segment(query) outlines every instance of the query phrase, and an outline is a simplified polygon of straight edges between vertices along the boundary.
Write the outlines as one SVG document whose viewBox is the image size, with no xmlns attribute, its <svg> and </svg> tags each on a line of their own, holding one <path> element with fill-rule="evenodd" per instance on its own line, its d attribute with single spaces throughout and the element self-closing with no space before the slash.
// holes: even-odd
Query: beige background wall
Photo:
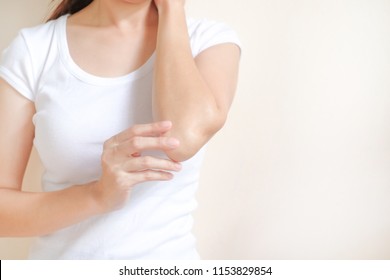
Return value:
<svg viewBox="0 0 390 280">
<path fill-rule="evenodd" d="M 187 0 L 189 13 L 195 16 L 224 20 L 237 30 L 244 45 L 238 94 L 225 129 L 214 138 L 210 144 L 203 170 L 195 229 L 202 257 L 209 259 L 390 259 L 390 30 L 390 0 Z M 0 50 L 6 46 L 19 28 L 40 22 L 50 1 L 46 0 L 0 0 Z M 0 239 L 0 258 L 24 258 L 30 239 Z M 34 153 L 24 184 L 37 189 L 41 167 Z"/>
</svg>

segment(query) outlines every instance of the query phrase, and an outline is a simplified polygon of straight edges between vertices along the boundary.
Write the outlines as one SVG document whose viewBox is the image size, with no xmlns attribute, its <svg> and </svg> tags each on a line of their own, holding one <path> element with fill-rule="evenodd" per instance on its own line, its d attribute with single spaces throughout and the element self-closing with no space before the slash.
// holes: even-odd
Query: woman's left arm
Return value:
<svg viewBox="0 0 390 280">
<path fill-rule="evenodd" d="M 153 109 L 155 120 L 172 120 L 173 126 L 169 134 L 180 141 L 180 147 L 166 153 L 170 158 L 176 161 L 183 161 L 192 157 L 224 124 L 236 90 L 240 52 L 239 47 L 234 44 L 222 44 L 214 46 L 204 51 L 193 59 L 189 38 L 183 0 L 155 0 L 159 15 L 159 21 L 156 52 L 156 60 L 154 78 Z"/>
</svg>

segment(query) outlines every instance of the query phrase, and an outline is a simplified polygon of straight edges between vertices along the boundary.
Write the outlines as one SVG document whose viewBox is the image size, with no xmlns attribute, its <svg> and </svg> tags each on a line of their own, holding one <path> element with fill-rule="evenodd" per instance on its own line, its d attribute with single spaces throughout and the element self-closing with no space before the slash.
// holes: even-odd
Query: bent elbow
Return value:
<svg viewBox="0 0 390 280">
<path fill-rule="evenodd" d="M 187 127 L 186 129 L 177 130 L 172 132 L 172 136 L 176 138 L 180 141 L 180 145 L 178 148 L 166 152 L 167 156 L 172 160 L 178 162 L 182 162 L 190 159 L 198 153 L 202 148 L 224 125 L 226 121 L 226 117 L 217 116 L 217 117 L 210 119 L 204 124 L 191 127 Z"/>
</svg>

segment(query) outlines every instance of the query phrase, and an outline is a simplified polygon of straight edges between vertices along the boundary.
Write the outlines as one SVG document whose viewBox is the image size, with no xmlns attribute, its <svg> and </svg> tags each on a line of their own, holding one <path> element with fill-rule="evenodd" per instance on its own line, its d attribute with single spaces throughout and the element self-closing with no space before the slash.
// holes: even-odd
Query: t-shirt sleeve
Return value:
<svg viewBox="0 0 390 280">
<path fill-rule="evenodd" d="M 35 84 L 34 80 L 32 60 L 31 56 L 24 37 L 22 31 L 4 51 L 1 56 L 0 69 L 0 77 L 8 83 L 23 96 L 32 101 L 34 101 Z"/>
<path fill-rule="evenodd" d="M 189 30 L 190 34 L 191 44 L 193 55 L 195 57 L 202 52 L 207 49 L 218 44 L 231 43 L 236 44 L 241 50 L 242 45 L 236 32 L 230 27 L 227 24 L 220 22 L 203 19 L 201 20 L 189 20 Z"/>
</svg>

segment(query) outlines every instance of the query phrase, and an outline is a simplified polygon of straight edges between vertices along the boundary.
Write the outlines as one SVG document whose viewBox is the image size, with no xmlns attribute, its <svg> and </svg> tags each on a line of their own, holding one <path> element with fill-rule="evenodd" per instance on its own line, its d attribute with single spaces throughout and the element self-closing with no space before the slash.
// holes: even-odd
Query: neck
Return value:
<svg viewBox="0 0 390 280">
<path fill-rule="evenodd" d="M 153 0 L 135 1 L 111 0 L 95 0 L 85 9 L 85 13 L 88 13 L 92 24 L 98 26 L 115 26 L 121 29 L 137 28 L 156 25 L 158 20 L 158 13 Z"/>
</svg>

